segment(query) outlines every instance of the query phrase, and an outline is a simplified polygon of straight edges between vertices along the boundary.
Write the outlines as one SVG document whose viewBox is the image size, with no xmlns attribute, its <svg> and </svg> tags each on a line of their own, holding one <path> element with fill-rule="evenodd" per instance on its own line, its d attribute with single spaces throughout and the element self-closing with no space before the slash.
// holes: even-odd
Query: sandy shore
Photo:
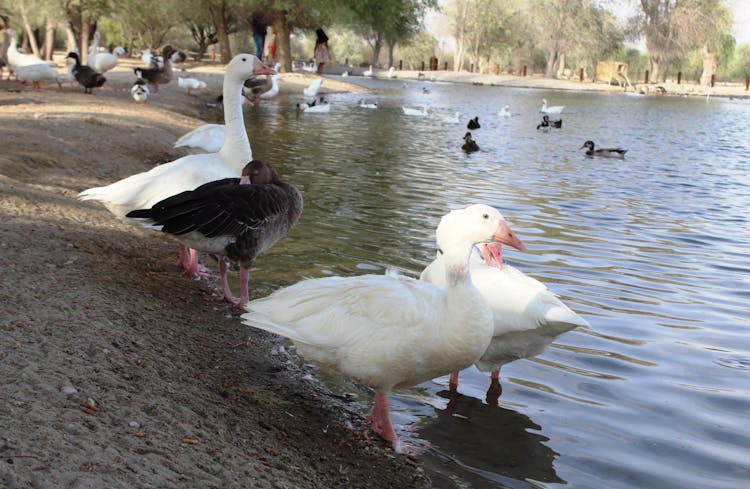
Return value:
<svg viewBox="0 0 750 489">
<path fill-rule="evenodd" d="M 1 247 L 0 302 L 3 306 L 0 345 L 0 488 L 186 488 L 280 488 L 427 487 L 431 484 L 418 460 L 396 454 L 378 439 L 365 436 L 366 425 L 352 407 L 313 380 L 279 347 L 283 341 L 241 325 L 237 311 L 218 300 L 212 284 L 188 279 L 177 270 L 175 242 L 122 223 L 97 203 L 77 201 L 76 194 L 87 187 L 105 184 L 182 155 L 170 147 L 176 138 L 201 122 L 196 117 L 219 92 L 221 68 L 210 67 L 187 71 L 209 82 L 209 89 L 195 97 L 186 97 L 173 81 L 143 106 L 129 97 L 132 73 L 125 62 L 94 95 L 84 95 L 78 85 L 46 85 L 39 91 L 7 81 L 0 82 L 0 177 Z M 301 91 L 310 77 L 291 74 L 283 89 Z"/>
</svg>

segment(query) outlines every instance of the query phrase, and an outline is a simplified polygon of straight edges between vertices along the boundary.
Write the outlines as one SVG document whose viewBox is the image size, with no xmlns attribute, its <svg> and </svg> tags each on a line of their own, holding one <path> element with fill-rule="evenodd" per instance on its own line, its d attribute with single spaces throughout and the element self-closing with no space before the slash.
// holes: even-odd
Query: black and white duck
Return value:
<svg viewBox="0 0 750 489">
<path fill-rule="evenodd" d="M 153 93 L 159 93 L 159 84 L 168 84 L 171 80 L 173 71 L 171 57 L 176 51 L 171 45 L 165 45 L 161 51 L 164 62 L 163 67 L 154 66 L 150 67 L 140 67 L 134 68 L 134 72 L 137 77 L 146 80 L 149 84 L 153 84 L 155 88 Z"/>
<path fill-rule="evenodd" d="M 69 58 L 73 59 L 73 65 L 71 69 L 71 73 L 79 84 L 84 87 L 84 93 L 92 93 L 92 88 L 101 87 L 106 81 L 106 77 L 99 73 L 89 66 L 80 64 L 80 62 L 78 54 L 74 52 L 69 52 L 65 59 Z"/>
</svg>

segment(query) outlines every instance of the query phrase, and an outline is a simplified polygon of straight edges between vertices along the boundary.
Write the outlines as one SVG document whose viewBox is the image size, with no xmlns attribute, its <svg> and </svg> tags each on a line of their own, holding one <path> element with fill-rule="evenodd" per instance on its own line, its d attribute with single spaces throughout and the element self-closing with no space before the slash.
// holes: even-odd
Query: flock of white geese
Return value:
<svg viewBox="0 0 750 489">
<path fill-rule="evenodd" d="M 214 143 L 199 154 L 191 154 L 105 186 L 83 190 L 78 198 L 103 203 L 115 216 L 136 226 L 145 226 L 174 236 L 179 243 L 181 264 L 189 275 L 206 277 L 209 273 L 198 261 L 198 251 L 218 255 L 223 299 L 243 309 L 242 320 L 245 324 L 287 337 L 296 345 L 299 354 L 376 390 L 371 428 L 401 452 L 401 443 L 390 418 L 388 396 L 392 389 L 411 386 L 451 373 L 452 385 L 457 386 L 459 371 L 474 364 L 497 380 L 499 367 L 510 361 L 538 354 L 561 333 L 588 323 L 561 302 L 545 285 L 502 262 L 503 244 L 522 251 L 527 248 L 496 208 L 480 203 L 447 212 L 435 229 L 439 253 L 417 279 L 395 274 L 306 279 L 259 299 L 249 301 L 248 276 L 254 260 L 288 233 L 302 214 L 302 194 L 292 185 L 282 181 L 271 165 L 254 159 L 243 119 L 243 86 L 258 75 L 278 75 L 252 54 L 238 54 L 227 66 L 223 82 L 224 125 L 206 125 L 191 135 Z M 226 260 L 240 262 L 241 296 L 235 298 L 228 286 Z M 378 107 L 363 100 L 362 108 Z"/>
</svg>

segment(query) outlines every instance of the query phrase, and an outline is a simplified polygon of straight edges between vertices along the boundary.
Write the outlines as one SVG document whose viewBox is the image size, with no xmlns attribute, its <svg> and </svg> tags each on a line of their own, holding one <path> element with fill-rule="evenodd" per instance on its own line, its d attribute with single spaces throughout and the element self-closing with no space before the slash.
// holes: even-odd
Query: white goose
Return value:
<svg viewBox="0 0 750 489">
<path fill-rule="evenodd" d="M 267 99 L 275 97 L 279 93 L 280 87 L 281 74 L 278 73 L 279 68 L 275 68 L 277 73 L 271 76 L 270 78 L 272 86 L 269 90 L 260 94 L 260 99 Z"/>
<path fill-rule="evenodd" d="M 226 136 L 220 151 L 216 153 L 189 155 L 165 164 L 159 165 L 148 171 L 136 174 L 104 187 L 89 188 L 78 195 L 81 200 L 96 200 L 101 202 L 115 215 L 123 219 L 130 210 L 149 208 L 157 202 L 165 198 L 187 190 L 192 190 L 207 182 L 232 177 L 239 177 L 245 164 L 253 158 L 243 119 L 242 102 L 242 87 L 245 80 L 255 75 L 266 74 L 274 74 L 272 70 L 264 65 L 256 56 L 248 54 L 239 54 L 233 58 L 227 66 L 223 84 L 223 98 Z M 181 262 L 189 274 L 195 276 L 199 275 L 196 253 L 192 252 L 189 259 L 183 255 L 185 250 L 181 248 Z"/>
<path fill-rule="evenodd" d="M 512 116 L 509 105 L 505 105 L 498 113 L 498 117 L 510 117 Z"/>
<path fill-rule="evenodd" d="M 316 105 L 310 105 L 306 103 L 298 104 L 298 110 L 302 112 L 309 113 L 330 113 L 331 106 L 329 102 L 321 97 L 321 100 L 317 101 Z"/>
<path fill-rule="evenodd" d="M 95 32 L 93 41 L 89 51 L 89 55 L 87 59 L 87 65 L 92 67 L 96 72 L 103 73 L 112 69 L 119 63 L 119 56 L 125 55 L 125 51 L 123 47 L 117 46 L 112 53 L 104 52 L 100 53 L 99 50 L 100 32 Z"/>
<path fill-rule="evenodd" d="M 391 66 L 388 71 L 387 76 L 387 77 L 391 79 L 395 79 L 397 76 L 395 72 L 395 67 Z"/>
<path fill-rule="evenodd" d="M 374 76 L 373 67 L 373 65 L 369 65 L 369 68 L 363 72 L 363 76 L 370 77 Z"/>
<path fill-rule="evenodd" d="M 543 101 L 542 108 L 541 106 L 540 112 L 547 115 L 552 117 L 559 116 L 562 112 L 565 106 L 548 106 L 547 103 L 548 103 L 546 99 L 542 99 Z"/>
<path fill-rule="evenodd" d="M 310 98 L 315 98 L 324 80 L 322 77 L 315 79 L 308 87 L 303 90 L 304 96 Z"/>
<path fill-rule="evenodd" d="M 379 107 L 378 106 L 377 102 L 368 102 L 364 99 L 361 99 L 359 105 L 360 108 L 371 109 L 376 109 Z"/>
<path fill-rule="evenodd" d="M 482 247 L 482 255 L 475 249 L 469 262 L 472 281 L 492 309 L 494 324 L 493 338 L 488 348 L 475 364 L 481 371 L 492 372 L 492 382 L 498 382 L 500 366 L 518 359 L 539 355 L 558 335 L 579 326 L 588 326 L 587 322 L 567 307 L 542 283 L 511 266 L 502 263 L 502 245 L 492 243 Z M 419 279 L 441 286 L 445 286 L 445 258 L 439 252 L 436 259 L 425 268 Z M 451 385 L 458 386 L 458 372 L 453 372 L 450 379 Z M 516 248 L 525 250 L 525 245 L 518 239 Z"/>
<path fill-rule="evenodd" d="M 413 108 L 402 106 L 402 110 L 405 115 L 413 116 L 426 117 L 428 114 L 427 108 L 425 107 L 420 108 L 422 109 Z"/>
<path fill-rule="evenodd" d="M 22 66 L 16 66 L 15 71 L 17 79 L 26 83 L 31 82 L 34 89 L 40 89 L 40 82 L 49 82 L 49 81 L 57 83 L 60 90 L 62 90 L 62 81 L 64 81 L 64 77 L 49 65 L 45 63 Z"/>
<path fill-rule="evenodd" d="M 207 85 L 205 81 L 199 80 L 195 78 L 183 77 L 178 77 L 178 87 L 186 89 L 186 95 L 192 95 L 192 90 L 206 89 Z"/>
<path fill-rule="evenodd" d="M 455 112 L 451 114 L 444 114 L 440 117 L 444 123 L 452 124 L 456 124 L 460 123 L 460 114 L 457 112 Z"/>
<path fill-rule="evenodd" d="M 438 246 L 445 252 L 447 287 L 439 287 L 429 283 L 393 274 L 349 277 L 329 277 L 306 280 L 249 303 L 242 317 L 245 324 L 284 336 L 292 340 L 303 357 L 330 368 L 374 389 L 376 393 L 372 417 L 372 429 L 399 449 L 398 437 L 390 421 L 388 395 L 392 389 L 411 386 L 471 364 L 477 360 L 489 344 L 493 330 L 491 310 L 472 283 L 468 262 L 474 244 L 491 241 L 512 244 L 511 231 L 500 212 L 490 206 L 478 204 L 448 213 L 442 218 L 436 232 Z"/>
<path fill-rule="evenodd" d="M 13 29 L 6 29 L 10 40 L 7 50 L 6 58 L 9 69 L 15 73 L 17 67 L 27 66 L 41 64 L 49 64 L 39 58 L 39 57 L 22 53 L 18 51 L 16 33 Z"/>
</svg>

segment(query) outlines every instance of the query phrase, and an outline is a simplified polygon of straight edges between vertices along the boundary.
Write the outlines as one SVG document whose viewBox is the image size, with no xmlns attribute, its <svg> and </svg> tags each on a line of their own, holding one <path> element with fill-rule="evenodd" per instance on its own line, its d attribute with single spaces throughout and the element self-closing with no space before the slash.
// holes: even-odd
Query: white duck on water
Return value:
<svg viewBox="0 0 750 489">
<path fill-rule="evenodd" d="M 242 106 L 242 87 L 245 80 L 256 75 L 274 73 L 256 57 L 250 54 L 239 54 L 233 58 L 227 66 L 223 84 L 223 98 L 226 132 L 226 137 L 220 150 L 215 153 L 189 155 L 155 167 L 148 171 L 133 175 L 104 187 L 96 187 L 85 190 L 78 195 L 81 200 L 94 200 L 102 202 L 112 213 L 124 219 L 127 213 L 136 209 L 149 208 L 161 200 L 187 190 L 192 190 L 205 183 L 225 178 L 239 177 L 245 164 L 252 159 L 252 152 L 244 124 Z M 193 250 L 188 258 L 185 248 L 181 247 L 180 263 L 186 268 L 187 273 L 193 276 L 200 276 L 197 260 L 197 254 Z"/>
<path fill-rule="evenodd" d="M 502 365 L 518 359 L 531 357 L 540 354 L 558 335 L 580 326 L 585 327 L 589 324 L 570 309 L 542 283 L 502 261 L 502 244 L 492 243 L 483 246 L 481 254 L 475 249 L 469 262 L 472 281 L 492 309 L 494 326 L 493 338 L 488 348 L 474 365 L 482 372 L 491 372 L 491 388 L 498 386 L 499 370 Z M 419 279 L 445 287 L 445 260 L 441 252 L 423 271 Z M 450 382 L 452 386 L 458 386 L 458 371 L 451 373 Z M 527 249 L 518 239 L 514 247 L 520 250 Z"/>
<path fill-rule="evenodd" d="M 472 283 L 468 261 L 474 244 L 493 241 L 514 245 L 517 241 L 500 212 L 487 205 L 478 204 L 448 213 L 441 219 L 436 232 L 437 243 L 445 257 L 445 287 L 394 274 L 310 279 L 277 291 L 265 298 L 251 301 L 242 317 L 245 324 L 284 336 L 292 340 L 303 357 L 335 370 L 376 390 L 375 403 L 372 414 L 372 429 L 400 450 L 398 437 L 390 420 L 388 395 L 392 389 L 411 386 L 463 368 L 475 362 L 489 345 L 493 329 L 491 309 Z"/>
</svg>

